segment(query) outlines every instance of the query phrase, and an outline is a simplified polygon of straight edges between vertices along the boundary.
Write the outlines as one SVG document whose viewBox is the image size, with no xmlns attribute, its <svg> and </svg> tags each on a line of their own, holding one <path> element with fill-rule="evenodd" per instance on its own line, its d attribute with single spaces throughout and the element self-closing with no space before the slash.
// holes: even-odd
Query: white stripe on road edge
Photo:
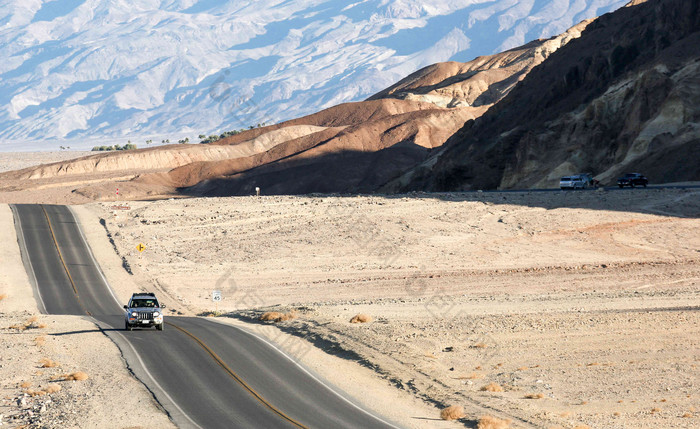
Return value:
<svg viewBox="0 0 700 429">
<path fill-rule="evenodd" d="M 37 283 L 36 274 L 27 248 L 23 230 L 21 224 L 21 220 L 15 205 L 10 205 L 14 216 L 16 228 L 16 234 L 18 239 L 18 243 L 20 247 L 21 257 L 29 266 L 31 273 L 31 278 L 29 279 L 33 287 L 33 289 L 36 293 L 41 307 L 40 310 L 43 314 L 48 314 L 44 301 Z"/>
</svg>

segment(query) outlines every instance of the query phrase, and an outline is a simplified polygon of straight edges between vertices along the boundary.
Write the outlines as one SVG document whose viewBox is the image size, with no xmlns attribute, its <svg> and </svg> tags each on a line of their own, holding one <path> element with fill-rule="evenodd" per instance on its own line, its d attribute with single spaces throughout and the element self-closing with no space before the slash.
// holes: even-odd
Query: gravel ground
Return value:
<svg viewBox="0 0 700 429">
<path fill-rule="evenodd" d="M 490 193 L 351 197 L 329 196 L 195 199 L 129 203 L 131 210 L 113 212 L 110 204 L 93 204 L 77 209 L 94 246 L 105 246 L 103 260 L 111 259 L 108 275 L 129 280 L 116 282 L 119 296 L 127 296 L 135 286 L 162 294 L 174 314 L 219 314 L 221 319 L 258 328 L 257 317 L 266 310 L 292 314 L 294 319 L 278 323 L 265 334 L 310 366 L 316 366 L 319 351 L 354 365 L 341 372 L 328 371 L 323 375 L 341 387 L 359 371 L 371 370 L 375 386 L 390 386 L 437 409 L 453 403 L 464 407 L 468 415 L 457 423 L 469 426 L 485 413 L 512 419 L 515 427 L 545 427 L 644 428 L 697 426 L 698 356 L 699 310 L 700 193 L 696 190 L 657 189 L 637 192 Z M 436 427 L 438 410 L 409 418 L 409 427 Z M 380 412 L 392 406 L 381 399 L 366 401 Z M 373 321 L 353 325 L 349 319 L 362 312 Z M 216 307 L 211 301 L 212 290 L 221 290 L 225 299 Z M 497 383 L 503 391 L 481 391 L 489 383 Z M 147 247 L 141 255 L 135 248 L 139 242 Z"/>
</svg>

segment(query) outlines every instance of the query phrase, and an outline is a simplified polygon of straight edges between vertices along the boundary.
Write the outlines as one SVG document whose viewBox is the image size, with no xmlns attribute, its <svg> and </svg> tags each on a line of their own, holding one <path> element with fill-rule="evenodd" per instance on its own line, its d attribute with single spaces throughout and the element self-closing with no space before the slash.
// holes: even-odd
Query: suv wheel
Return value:
<svg viewBox="0 0 700 429">
<path fill-rule="evenodd" d="M 125 330 L 128 331 L 132 331 L 133 328 L 127 323 L 129 322 L 125 322 Z"/>
<path fill-rule="evenodd" d="M 157 325 L 156 324 L 156 329 L 160 331 L 162 331 L 164 326 L 164 324 L 162 323 Z"/>
</svg>

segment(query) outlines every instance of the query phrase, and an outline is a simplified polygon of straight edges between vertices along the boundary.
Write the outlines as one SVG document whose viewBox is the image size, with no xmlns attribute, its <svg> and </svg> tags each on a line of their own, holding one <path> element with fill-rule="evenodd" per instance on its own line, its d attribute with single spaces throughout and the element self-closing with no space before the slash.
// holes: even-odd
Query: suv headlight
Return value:
<svg viewBox="0 0 700 429">
<path fill-rule="evenodd" d="M 153 313 L 154 317 L 159 317 L 160 315 L 160 313 L 156 311 L 156 312 Z"/>
<path fill-rule="evenodd" d="M 132 312 L 131 315 L 132 317 L 136 317 L 137 316 L 137 312 Z"/>
</svg>

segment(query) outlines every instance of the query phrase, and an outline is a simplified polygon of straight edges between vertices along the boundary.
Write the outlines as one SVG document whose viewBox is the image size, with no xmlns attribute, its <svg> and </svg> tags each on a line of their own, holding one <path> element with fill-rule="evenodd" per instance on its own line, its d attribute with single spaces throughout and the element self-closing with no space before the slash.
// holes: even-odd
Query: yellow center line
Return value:
<svg viewBox="0 0 700 429">
<path fill-rule="evenodd" d="M 262 404 L 281 417 L 297 427 L 304 429 L 308 429 L 307 427 L 288 416 L 283 412 L 267 401 L 234 372 L 223 360 L 200 339 L 185 329 L 170 322 L 164 322 L 167 324 L 179 330 L 191 338 L 201 346 L 226 372 L 245 389 Z"/>
<path fill-rule="evenodd" d="M 58 243 L 50 220 L 47 212 L 45 209 L 44 205 L 40 205 L 41 208 L 46 218 L 48 226 L 59 257 L 73 289 L 77 300 L 80 306 L 86 314 L 91 316 L 90 312 L 86 310 L 81 300 L 74 281 L 66 264 L 61 251 Z"/>
</svg>

